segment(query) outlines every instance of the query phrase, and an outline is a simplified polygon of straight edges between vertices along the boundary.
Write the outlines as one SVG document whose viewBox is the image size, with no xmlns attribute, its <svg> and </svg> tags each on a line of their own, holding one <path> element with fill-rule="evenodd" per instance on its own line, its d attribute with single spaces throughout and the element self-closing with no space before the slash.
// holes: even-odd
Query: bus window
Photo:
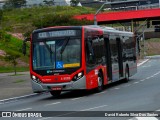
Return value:
<svg viewBox="0 0 160 120">
<path fill-rule="evenodd" d="M 92 40 L 90 39 L 88 39 L 86 43 L 86 57 L 87 63 L 92 64 L 96 63 L 95 62 L 95 56 L 94 51 L 92 45 Z"/>
</svg>

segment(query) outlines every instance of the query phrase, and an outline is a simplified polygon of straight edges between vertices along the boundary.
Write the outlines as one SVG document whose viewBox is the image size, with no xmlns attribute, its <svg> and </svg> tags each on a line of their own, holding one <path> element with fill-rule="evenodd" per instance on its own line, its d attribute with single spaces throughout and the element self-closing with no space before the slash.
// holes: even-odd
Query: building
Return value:
<svg viewBox="0 0 160 120">
<path fill-rule="evenodd" d="M 54 0 L 54 5 L 59 6 L 70 6 L 70 0 Z"/>
</svg>

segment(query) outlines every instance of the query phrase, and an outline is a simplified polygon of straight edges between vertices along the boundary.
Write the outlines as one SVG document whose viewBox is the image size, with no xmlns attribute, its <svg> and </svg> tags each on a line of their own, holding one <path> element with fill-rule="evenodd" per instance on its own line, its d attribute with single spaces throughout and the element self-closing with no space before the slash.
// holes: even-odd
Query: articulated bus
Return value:
<svg viewBox="0 0 160 120">
<path fill-rule="evenodd" d="M 95 89 L 102 92 L 104 85 L 117 81 L 122 80 L 128 81 L 130 76 L 134 75 L 137 71 L 136 50 L 136 41 L 133 33 L 115 30 L 115 28 L 95 26 L 68 26 L 52 27 L 40 29 L 33 31 L 30 41 L 31 42 L 30 59 L 30 70 L 31 80 L 33 91 L 36 93 L 48 91 L 54 96 L 57 96 L 61 94 L 61 91 L 72 90 L 86 90 Z"/>
</svg>

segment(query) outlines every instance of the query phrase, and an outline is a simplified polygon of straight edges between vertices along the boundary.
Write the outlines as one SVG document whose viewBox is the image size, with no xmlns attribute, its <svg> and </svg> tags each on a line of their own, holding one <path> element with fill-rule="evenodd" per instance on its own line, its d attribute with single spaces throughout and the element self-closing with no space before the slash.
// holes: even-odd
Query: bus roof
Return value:
<svg viewBox="0 0 160 120">
<path fill-rule="evenodd" d="M 67 29 L 71 28 L 76 29 L 82 29 L 83 27 L 86 28 L 90 28 L 103 30 L 105 32 L 109 32 L 110 33 L 111 32 L 121 34 L 129 35 L 129 36 L 134 34 L 132 32 L 122 31 L 116 30 L 115 28 L 103 26 L 93 25 L 85 25 L 83 26 L 60 26 L 48 27 L 34 30 L 33 33 L 41 32 L 52 29 Z"/>
</svg>

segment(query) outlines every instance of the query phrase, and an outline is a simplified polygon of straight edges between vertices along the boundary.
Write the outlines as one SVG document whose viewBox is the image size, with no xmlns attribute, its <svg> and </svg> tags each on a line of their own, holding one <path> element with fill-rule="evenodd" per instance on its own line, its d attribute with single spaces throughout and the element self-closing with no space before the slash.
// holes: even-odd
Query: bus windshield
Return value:
<svg viewBox="0 0 160 120">
<path fill-rule="evenodd" d="M 33 45 L 33 70 L 43 70 L 54 69 L 58 69 L 73 68 L 80 67 L 81 51 L 81 44 L 80 39 L 70 38 L 69 37 L 65 39 L 50 40 L 46 40 L 41 42 L 34 42 Z"/>
</svg>

